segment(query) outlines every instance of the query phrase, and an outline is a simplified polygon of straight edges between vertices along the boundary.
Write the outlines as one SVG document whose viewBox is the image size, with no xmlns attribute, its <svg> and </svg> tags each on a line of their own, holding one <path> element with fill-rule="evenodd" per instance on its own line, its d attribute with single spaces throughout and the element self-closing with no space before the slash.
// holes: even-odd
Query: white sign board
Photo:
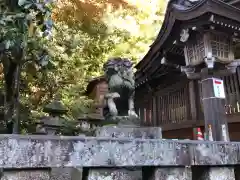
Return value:
<svg viewBox="0 0 240 180">
<path fill-rule="evenodd" d="M 226 126 L 225 124 L 220 125 L 222 126 L 222 140 L 224 141 L 228 141 L 227 135 Z"/>
<path fill-rule="evenodd" d="M 225 98 L 225 94 L 223 80 L 219 79 L 213 78 L 213 83 L 214 93 L 215 97 L 219 98 L 223 98 L 223 99 Z"/>
</svg>

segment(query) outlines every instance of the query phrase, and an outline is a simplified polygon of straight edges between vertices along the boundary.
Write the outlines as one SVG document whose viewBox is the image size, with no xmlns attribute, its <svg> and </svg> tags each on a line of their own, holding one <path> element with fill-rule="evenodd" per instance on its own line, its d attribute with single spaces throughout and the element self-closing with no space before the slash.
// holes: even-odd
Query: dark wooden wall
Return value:
<svg viewBox="0 0 240 180">
<path fill-rule="evenodd" d="M 142 120 L 144 125 L 156 126 L 160 126 L 164 125 L 166 126 L 176 124 L 180 124 L 187 121 L 192 119 L 190 99 L 189 96 L 190 92 L 189 91 L 189 82 L 186 77 L 182 76 L 177 82 L 173 82 L 173 84 L 164 88 L 159 87 L 159 90 L 152 92 L 136 92 L 136 104 L 137 110 Z M 168 80 L 171 81 L 171 79 Z"/>
</svg>

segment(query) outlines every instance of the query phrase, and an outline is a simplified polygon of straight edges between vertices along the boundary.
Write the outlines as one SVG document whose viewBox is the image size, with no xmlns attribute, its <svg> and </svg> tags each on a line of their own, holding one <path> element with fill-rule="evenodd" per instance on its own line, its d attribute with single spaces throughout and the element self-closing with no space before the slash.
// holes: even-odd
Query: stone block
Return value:
<svg viewBox="0 0 240 180">
<path fill-rule="evenodd" d="M 71 180 L 71 176 L 72 170 L 74 168 L 70 168 L 61 167 L 57 168 L 51 168 L 51 180 Z"/>
<path fill-rule="evenodd" d="M 147 180 L 192 180 L 192 173 L 191 168 L 183 167 L 164 167 L 160 168 L 156 168 L 153 170 L 153 174 L 146 179 Z"/>
<path fill-rule="evenodd" d="M 140 170 L 132 169 L 134 170 L 125 169 L 121 168 L 123 169 L 93 169 L 89 170 L 88 176 L 87 180 L 142 180 L 142 172 L 140 168 Z"/>
<path fill-rule="evenodd" d="M 103 137 L 122 138 L 133 138 L 150 139 L 162 139 L 162 131 L 160 127 L 141 127 L 123 126 L 104 126 L 97 129 L 96 134 L 97 137 Z"/>
<path fill-rule="evenodd" d="M 201 167 L 203 168 L 199 168 L 198 171 L 197 175 L 194 176 L 194 180 L 235 180 L 234 168 L 232 167 Z"/>
<path fill-rule="evenodd" d="M 197 165 L 210 165 L 233 164 L 237 164 L 238 162 L 238 153 L 239 149 L 238 144 L 233 143 L 229 142 L 230 143 L 219 142 L 216 142 L 212 143 L 198 144 L 194 145 L 194 156 L 195 161 L 194 164 Z"/>
<path fill-rule="evenodd" d="M 82 180 L 82 176 L 83 170 L 82 168 L 72 168 L 71 176 L 71 180 Z"/>
<path fill-rule="evenodd" d="M 103 166 L 112 167 L 132 166 L 171 165 L 186 165 L 190 164 L 188 146 L 183 143 L 178 143 L 174 141 L 156 140 L 147 139 L 143 140 L 139 139 L 133 140 L 126 138 L 121 138 L 115 139 L 111 138 L 69 137 L 31 135 L 31 137 L 27 136 L 20 136 L 12 135 L 2 138 L 0 134 L 0 167 L 7 168 L 16 167 L 14 168 L 59 167 L 99 167 Z"/>
<path fill-rule="evenodd" d="M 50 180 L 50 170 L 21 170 L 17 171 L 15 170 L 13 171 L 4 171 L 3 176 L 1 179 L 2 180 Z"/>
<path fill-rule="evenodd" d="M 63 167 L 119 167 L 150 166 L 180 166 L 203 165 L 210 165 L 214 166 L 223 165 L 234 165 L 239 164 L 238 157 L 239 151 L 238 142 L 211 142 L 184 140 L 179 140 L 175 141 L 171 140 L 155 139 L 141 139 L 121 138 L 99 137 L 78 137 L 56 136 L 49 136 L 33 135 L 29 136 L 17 135 L 0 135 L 0 168 L 22 168 Z M 207 149 L 198 149 L 203 145 L 207 147 Z"/>
<path fill-rule="evenodd" d="M 96 134 L 97 137 L 101 137 L 120 138 L 129 138 L 134 139 L 132 138 L 149 139 L 161 139 L 162 135 L 161 128 L 157 127 L 149 127 L 143 128 L 145 127 L 141 127 L 127 126 L 120 125 L 116 126 L 104 126 L 97 129 Z M 94 180 L 98 180 L 98 178 L 103 179 L 105 180 L 106 178 L 110 180 L 141 180 L 142 178 L 142 170 L 140 169 L 136 170 L 132 169 L 132 170 L 125 169 L 122 169 L 118 170 L 108 170 L 106 171 L 90 170 L 89 179 Z"/>
</svg>

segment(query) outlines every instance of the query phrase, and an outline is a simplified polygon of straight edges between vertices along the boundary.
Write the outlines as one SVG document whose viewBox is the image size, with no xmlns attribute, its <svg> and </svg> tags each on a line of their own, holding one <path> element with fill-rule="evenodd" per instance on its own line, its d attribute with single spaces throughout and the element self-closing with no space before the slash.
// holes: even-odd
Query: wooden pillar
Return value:
<svg viewBox="0 0 240 180">
<path fill-rule="evenodd" d="M 190 118 L 191 120 L 196 122 L 195 126 L 194 124 L 193 133 L 193 139 L 196 140 L 197 140 L 197 135 L 196 137 L 197 133 L 196 128 L 197 120 L 199 120 L 198 117 L 197 103 L 198 101 L 196 93 L 198 92 L 196 87 L 195 80 L 190 80 L 189 83 L 189 103 L 188 108 L 190 108 Z"/>
<path fill-rule="evenodd" d="M 152 101 L 152 115 L 153 113 L 152 119 L 152 123 L 153 121 L 152 126 L 157 126 L 157 106 L 156 97 L 154 94 Z"/>
<path fill-rule="evenodd" d="M 209 128 L 211 125 L 213 141 L 214 140 L 216 141 L 227 140 L 222 138 L 224 137 L 222 136 L 226 136 L 228 141 L 229 140 L 229 136 L 227 119 L 226 117 L 224 105 L 225 100 L 224 93 L 224 91 L 222 95 L 222 90 L 219 84 L 217 83 L 222 83 L 221 85 L 223 86 L 223 81 L 220 79 L 215 78 L 207 73 L 207 75 L 203 74 L 201 83 L 202 91 L 202 97 L 204 113 L 205 129 L 208 139 L 209 137 Z M 222 133 L 224 128 L 224 134 Z M 218 89 L 216 92 L 216 88 Z"/>
<path fill-rule="evenodd" d="M 196 89 L 195 82 L 196 81 L 192 80 L 190 81 L 189 82 L 189 94 L 190 106 L 188 106 L 190 109 L 191 119 L 196 121 L 197 119 L 197 102 L 198 102 L 196 98 L 196 91 L 197 93 Z"/>
</svg>

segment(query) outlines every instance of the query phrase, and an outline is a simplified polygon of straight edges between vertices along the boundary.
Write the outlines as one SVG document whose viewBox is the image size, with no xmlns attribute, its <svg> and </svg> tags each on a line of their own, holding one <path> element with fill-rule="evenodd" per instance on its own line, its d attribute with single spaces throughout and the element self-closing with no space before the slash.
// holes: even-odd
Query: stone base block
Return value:
<svg viewBox="0 0 240 180">
<path fill-rule="evenodd" d="M 82 168 L 72 168 L 71 176 L 71 180 L 82 180 L 82 176 L 83 170 Z"/>
<path fill-rule="evenodd" d="M 2 180 L 51 180 L 50 177 L 50 169 L 49 171 L 47 170 L 24 170 L 20 171 L 4 171 L 3 176 L 1 179 Z"/>
<path fill-rule="evenodd" d="M 213 167 L 207 168 L 209 167 L 203 167 L 203 168 L 199 168 L 198 172 L 200 169 L 202 169 L 201 172 L 199 172 L 195 179 L 198 180 L 235 180 L 235 177 L 234 168 L 230 167 Z"/>
<path fill-rule="evenodd" d="M 160 127 L 142 127 L 124 126 L 104 126 L 97 129 L 96 134 L 97 137 L 105 137 L 124 138 L 134 138 L 151 139 L 162 139 L 162 132 Z"/>
<path fill-rule="evenodd" d="M 71 180 L 71 175 L 73 168 L 52 168 L 51 171 L 51 180 Z"/>
<path fill-rule="evenodd" d="M 191 168 L 179 167 L 171 167 L 173 168 L 167 167 L 169 168 L 156 168 L 154 169 L 152 174 L 147 177 L 145 175 L 145 179 L 143 180 L 192 180 L 192 173 Z"/>
<path fill-rule="evenodd" d="M 238 165 L 234 167 L 235 176 L 236 180 L 240 180 L 240 166 Z"/>
<path fill-rule="evenodd" d="M 142 180 L 142 172 L 143 171 L 134 169 L 136 170 L 118 169 L 90 169 L 88 172 L 88 174 L 87 179 L 85 176 L 84 180 Z"/>
</svg>

